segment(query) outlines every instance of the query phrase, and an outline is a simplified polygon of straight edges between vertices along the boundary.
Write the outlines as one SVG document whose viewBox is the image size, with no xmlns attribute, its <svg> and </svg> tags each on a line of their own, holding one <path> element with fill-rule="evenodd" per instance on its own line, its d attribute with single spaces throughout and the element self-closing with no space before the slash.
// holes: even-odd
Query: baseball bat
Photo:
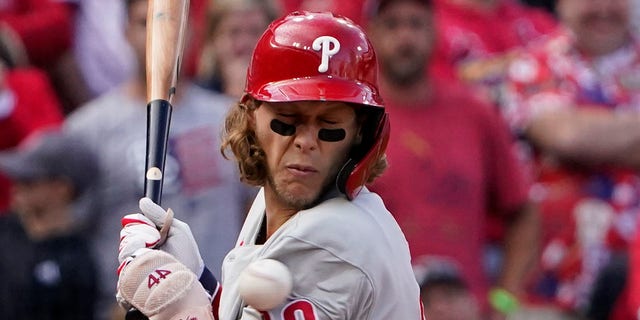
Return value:
<svg viewBox="0 0 640 320">
<path fill-rule="evenodd" d="M 164 170 L 172 109 L 172 99 L 175 93 L 182 57 L 188 10 L 189 0 L 149 0 L 147 19 L 146 57 L 147 107 L 147 135 L 144 194 L 160 206 L 164 176 Z"/>
<path fill-rule="evenodd" d="M 144 182 L 144 195 L 160 206 L 161 201 L 166 157 L 172 109 L 172 99 L 175 94 L 181 64 L 187 23 L 189 0 L 149 0 L 147 15 L 146 64 L 147 106 L 147 127 L 145 173 Z M 148 319 L 143 314 L 133 308 L 127 312 L 125 319 L 129 320 Z M 169 226 L 170 220 L 161 231 L 162 237 L 166 237 Z"/>
</svg>

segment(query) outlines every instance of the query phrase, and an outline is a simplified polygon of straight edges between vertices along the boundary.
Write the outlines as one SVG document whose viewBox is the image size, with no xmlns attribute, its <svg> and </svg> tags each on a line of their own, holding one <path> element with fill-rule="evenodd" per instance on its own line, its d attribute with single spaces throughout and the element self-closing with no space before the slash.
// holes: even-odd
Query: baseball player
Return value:
<svg viewBox="0 0 640 320">
<path fill-rule="evenodd" d="M 245 94 L 227 116 L 222 149 L 233 151 L 241 173 L 241 179 L 251 185 L 261 186 L 243 226 L 235 248 L 230 251 L 222 265 L 222 291 L 203 264 L 188 226 L 146 198 L 140 200 L 141 213 L 124 216 L 121 234 L 118 300 L 126 307 L 135 307 L 152 319 L 281 319 L 285 320 L 344 319 L 423 319 L 419 289 L 411 268 L 409 250 L 404 235 L 378 195 L 363 186 L 385 171 L 386 163 L 384 153 L 389 136 L 389 121 L 377 88 L 377 62 L 372 46 L 362 30 L 350 20 L 327 13 L 296 12 L 273 22 L 257 43 L 248 71 Z M 294 288 L 281 304 L 268 310 L 258 310 L 241 299 L 238 287 L 238 277 L 250 263 L 265 258 L 279 260 L 291 271 Z M 167 240 L 158 250 L 150 249 L 163 240 L 158 228 L 169 230 Z"/>
</svg>

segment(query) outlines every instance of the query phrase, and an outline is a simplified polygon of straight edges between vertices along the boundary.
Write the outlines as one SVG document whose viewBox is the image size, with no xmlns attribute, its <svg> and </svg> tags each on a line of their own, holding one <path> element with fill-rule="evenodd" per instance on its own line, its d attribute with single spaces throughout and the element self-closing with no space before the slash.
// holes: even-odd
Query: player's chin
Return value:
<svg viewBox="0 0 640 320">
<path fill-rule="evenodd" d="M 277 191 L 281 199 L 291 207 L 300 210 L 307 209 L 315 204 L 321 192 L 321 188 L 318 186 L 313 186 L 297 182 L 286 182 L 280 185 L 284 188 L 277 188 Z"/>
</svg>

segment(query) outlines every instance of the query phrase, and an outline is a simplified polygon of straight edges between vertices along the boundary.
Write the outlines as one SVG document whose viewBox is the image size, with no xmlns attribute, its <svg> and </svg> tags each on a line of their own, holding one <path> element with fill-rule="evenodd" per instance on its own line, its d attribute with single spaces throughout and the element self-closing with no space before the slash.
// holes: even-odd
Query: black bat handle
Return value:
<svg viewBox="0 0 640 320">
<path fill-rule="evenodd" d="M 164 172 L 168 141 L 172 107 L 168 101 L 164 100 L 153 100 L 147 104 L 147 136 L 145 174 L 144 189 L 144 196 L 149 198 L 157 204 L 160 205 L 162 193 L 162 189 L 164 177 Z"/>
<path fill-rule="evenodd" d="M 147 104 L 147 129 L 146 152 L 145 174 L 144 183 L 144 196 L 149 198 L 160 206 L 164 177 L 164 172 L 168 141 L 172 107 L 168 101 L 164 100 L 153 100 Z M 131 309 L 126 313 L 125 320 L 148 320 L 148 318 L 139 311 L 135 309 Z"/>
</svg>

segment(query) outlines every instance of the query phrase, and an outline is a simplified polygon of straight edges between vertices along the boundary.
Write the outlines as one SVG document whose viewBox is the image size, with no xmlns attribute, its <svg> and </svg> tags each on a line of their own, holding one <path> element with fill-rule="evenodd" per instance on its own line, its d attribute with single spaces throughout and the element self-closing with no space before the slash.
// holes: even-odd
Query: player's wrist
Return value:
<svg viewBox="0 0 640 320">
<path fill-rule="evenodd" d="M 214 296 L 218 287 L 218 282 L 217 280 L 211 271 L 205 266 L 204 266 L 201 274 L 198 279 L 200 283 L 210 296 Z"/>
<path fill-rule="evenodd" d="M 513 294 L 505 289 L 500 287 L 494 287 L 489 291 L 488 296 L 489 303 L 493 309 L 505 315 L 515 313 L 520 307 L 520 302 L 518 298 Z"/>
</svg>

